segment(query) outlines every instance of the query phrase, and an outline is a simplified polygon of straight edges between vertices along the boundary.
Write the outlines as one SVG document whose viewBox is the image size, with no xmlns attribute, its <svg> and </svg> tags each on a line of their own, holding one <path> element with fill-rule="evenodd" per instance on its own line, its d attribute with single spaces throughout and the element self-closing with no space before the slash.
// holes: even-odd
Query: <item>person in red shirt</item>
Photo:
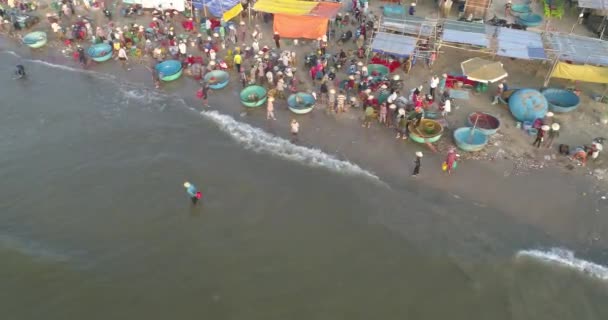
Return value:
<svg viewBox="0 0 608 320">
<path fill-rule="evenodd" d="M 535 139 L 533 143 L 533 146 L 535 146 L 538 148 L 540 148 L 540 146 L 544 140 L 545 133 L 551 128 L 547 125 L 543 125 L 537 132 L 537 134 Z"/>
</svg>

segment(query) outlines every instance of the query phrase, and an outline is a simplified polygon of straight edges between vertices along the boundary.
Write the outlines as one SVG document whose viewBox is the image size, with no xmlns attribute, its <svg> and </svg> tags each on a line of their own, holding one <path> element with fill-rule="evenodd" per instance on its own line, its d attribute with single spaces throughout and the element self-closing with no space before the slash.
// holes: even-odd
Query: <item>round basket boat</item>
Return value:
<svg viewBox="0 0 608 320">
<path fill-rule="evenodd" d="M 517 19 L 519 23 L 528 27 L 536 27 L 542 24 L 543 19 L 541 15 L 533 13 L 523 13 L 518 16 Z"/>
<path fill-rule="evenodd" d="M 229 81 L 229 75 L 227 72 L 220 70 L 214 70 L 212 71 L 207 73 L 204 77 L 204 81 L 208 83 L 210 88 L 215 90 L 220 89 L 226 87 Z"/>
<path fill-rule="evenodd" d="M 181 76 L 183 71 L 181 62 L 177 60 L 167 60 L 159 63 L 155 66 L 155 70 L 161 74 L 162 74 L 161 80 L 166 82 L 176 80 Z"/>
<path fill-rule="evenodd" d="M 97 62 L 103 62 L 108 60 L 111 58 L 113 53 L 112 48 L 109 44 L 105 43 L 101 43 L 93 45 L 87 49 L 87 53 L 91 59 Z"/>
<path fill-rule="evenodd" d="M 368 68 L 368 72 L 370 76 L 385 76 L 389 74 L 389 70 L 388 67 L 385 66 L 380 64 L 370 64 L 366 67 Z"/>
<path fill-rule="evenodd" d="M 549 106 L 549 110 L 558 113 L 563 113 L 570 112 L 578 108 L 580 104 L 580 97 L 575 94 L 569 90 L 554 88 L 549 88 L 542 91 L 542 93 L 546 99 Z"/>
<path fill-rule="evenodd" d="M 474 128 L 466 127 L 461 128 L 457 129 L 453 132 L 455 142 L 458 148 L 464 151 L 473 152 L 482 150 L 488 142 L 488 136 L 478 129 Z"/>
<path fill-rule="evenodd" d="M 308 93 L 299 92 L 295 94 L 290 95 L 287 100 L 288 108 L 293 112 L 297 114 L 305 114 L 311 112 L 315 106 L 316 101 L 312 95 Z"/>
<path fill-rule="evenodd" d="M 266 102 L 267 98 L 267 91 L 264 87 L 256 85 L 250 85 L 242 90 L 240 93 L 240 97 L 241 101 L 244 106 L 252 108 L 261 106 Z"/>
<path fill-rule="evenodd" d="M 486 135 L 492 135 L 496 133 L 500 127 L 501 123 L 499 119 L 495 116 L 491 114 L 482 112 L 472 112 L 467 117 L 467 123 L 469 127 L 474 127 Z"/>
<path fill-rule="evenodd" d="M 530 13 L 532 10 L 530 8 L 529 4 L 512 4 L 511 9 L 512 12 L 516 15 Z"/>
<path fill-rule="evenodd" d="M 29 33 L 23 37 L 23 43 L 28 46 L 32 48 L 39 48 L 47 44 L 47 34 L 44 32 L 40 31 L 36 31 L 34 32 Z"/>
<path fill-rule="evenodd" d="M 427 119 L 422 119 L 419 125 L 415 127 L 413 123 L 411 123 L 408 126 L 410 139 L 418 143 L 433 143 L 439 140 L 443 132 L 443 128 L 441 124 L 435 120 Z"/>
<path fill-rule="evenodd" d="M 519 89 L 512 94 L 509 98 L 508 105 L 509 103 L 509 110 L 516 119 L 521 122 L 527 121 L 532 122 L 537 119 L 544 118 L 548 110 L 548 102 L 544 95 L 539 91 L 532 89 Z"/>
</svg>

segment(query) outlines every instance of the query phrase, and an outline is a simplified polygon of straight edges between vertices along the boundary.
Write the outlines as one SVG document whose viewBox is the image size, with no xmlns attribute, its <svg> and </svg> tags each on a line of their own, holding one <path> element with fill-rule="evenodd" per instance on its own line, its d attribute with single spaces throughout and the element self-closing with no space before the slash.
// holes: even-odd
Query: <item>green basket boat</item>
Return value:
<svg viewBox="0 0 608 320">
<path fill-rule="evenodd" d="M 250 85 L 243 89 L 240 93 L 240 98 L 243 105 L 250 108 L 260 107 L 262 105 L 266 102 L 268 97 L 267 95 L 267 91 L 264 87 L 256 85 Z"/>
<path fill-rule="evenodd" d="M 414 141 L 418 143 L 433 143 L 438 141 L 441 137 L 443 133 L 443 129 L 442 125 L 438 122 L 434 120 L 428 119 L 422 119 L 419 125 L 415 127 L 413 123 L 408 124 L 409 133 L 409 137 Z"/>
<path fill-rule="evenodd" d="M 389 70 L 388 67 L 385 66 L 380 64 L 369 64 L 367 67 L 369 75 L 372 76 L 385 76 L 389 74 Z"/>
<path fill-rule="evenodd" d="M 297 114 L 305 114 L 310 112 L 314 109 L 316 101 L 312 95 L 308 93 L 299 92 L 295 94 L 290 95 L 287 100 L 288 106 L 291 111 Z"/>
</svg>

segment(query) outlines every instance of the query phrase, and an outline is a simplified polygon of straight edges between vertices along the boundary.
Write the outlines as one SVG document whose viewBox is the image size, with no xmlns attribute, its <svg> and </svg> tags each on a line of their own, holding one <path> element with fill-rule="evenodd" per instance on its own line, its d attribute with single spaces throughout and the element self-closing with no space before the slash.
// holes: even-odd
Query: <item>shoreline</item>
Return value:
<svg viewBox="0 0 608 320">
<path fill-rule="evenodd" d="M 599 196 L 599 192 L 590 177 L 565 172 L 556 168 L 547 168 L 522 176 L 513 175 L 513 161 L 496 161 L 491 163 L 473 160 L 463 161 L 453 176 L 449 177 L 441 172 L 440 164 L 443 159 L 443 153 L 433 157 L 425 148 L 395 141 L 391 130 L 375 127 L 369 130 L 361 129 L 359 121 L 361 110 L 354 110 L 339 116 L 326 114 L 321 108 L 306 116 L 295 116 L 281 103 L 276 107 L 277 121 L 272 123 L 266 122 L 264 111 L 244 109 L 238 100 L 239 84 L 233 80 L 226 89 L 211 93 L 209 101 L 212 109 L 279 137 L 288 137 L 288 119 L 297 117 L 301 124 L 301 141 L 303 146 L 317 148 L 331 155 L 337 155 L 339 159 L 346 159 L 365 169 L 369 169 L 393 187 L 394 191 L 420 192 L 418 185 L 443 194 L 454 201 L 466 201 L 479 208 L 492 207 L 514 221 L 532 226 L 549 237 L 574 244 L 568 248 L 579 252 L 580 248 L 596 249 L 608 247 L 608 241 L 602 238 L 595 240 L 595 234 L 605 235 L 608 226 L 598 218 L 598 212 L 607 206 L 607 202 L 595 201 Z M 148 71 L 133 64 L 132 71 L 127 73 L 117 64 L 106 64 L 102 66 L 92 66 L 86 70 L 120 79 L 154 92 L 152 81 Z M 49 48 L 34 52 L 25 47 L 12 44 L 13 48 L 22 58 L 29 57 L 41 61 L 50 61 L 76 69 L 81 69 L 67 57 Z M 193 95 L 198 86 L 194 81 L 180 80 L 173 83 L 165 83 L 160 92 L 172 96 L 180 96 L 198 111 L 202 109 Z M 414 150 L 421 150 L 426 153 L 423 161 L 421 178 L 415 180 L 409 177 Z M 217 103 L 219 97 L 235 96 L 229 102 Z M 495 181 L 493 191 L 484 181 Z M 556 202 L 551 205 L 543 199 L 549 199 Z M 510 199 L 520 199 L 518 204 Z"/>
</svg>

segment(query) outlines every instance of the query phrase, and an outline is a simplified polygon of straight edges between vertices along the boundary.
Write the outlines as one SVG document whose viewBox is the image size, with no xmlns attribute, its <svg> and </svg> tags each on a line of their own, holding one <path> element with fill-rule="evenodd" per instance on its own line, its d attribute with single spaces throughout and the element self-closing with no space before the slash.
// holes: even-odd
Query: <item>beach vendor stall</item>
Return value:
<svg viewBox="0 0 608 320">
<path fill-rule="evenodd" d="M 371 64 L 380 64 L 388 67 L 391 73 L 398 68 L 399 68 L 401 64 L 398 59 L 406 59 L 413 54 L 416 47 L 416 38 L 407 36 L 383 32 L 378 32 L 373 38 L 371 47 L 374 55 L 371 59 Z"/>
<path fill-rule="evenodd" d="M 505 78 L 509 75 L 504 69 L 501 63 L 478 58 L 473 58 L 462 62 L 461 67 L 463 74 L 468 81 L 476 82 L 475 86 L 476 92 L 485 92 L 487 89 L 487 84 L 496 82 Z"/>
</svg>

